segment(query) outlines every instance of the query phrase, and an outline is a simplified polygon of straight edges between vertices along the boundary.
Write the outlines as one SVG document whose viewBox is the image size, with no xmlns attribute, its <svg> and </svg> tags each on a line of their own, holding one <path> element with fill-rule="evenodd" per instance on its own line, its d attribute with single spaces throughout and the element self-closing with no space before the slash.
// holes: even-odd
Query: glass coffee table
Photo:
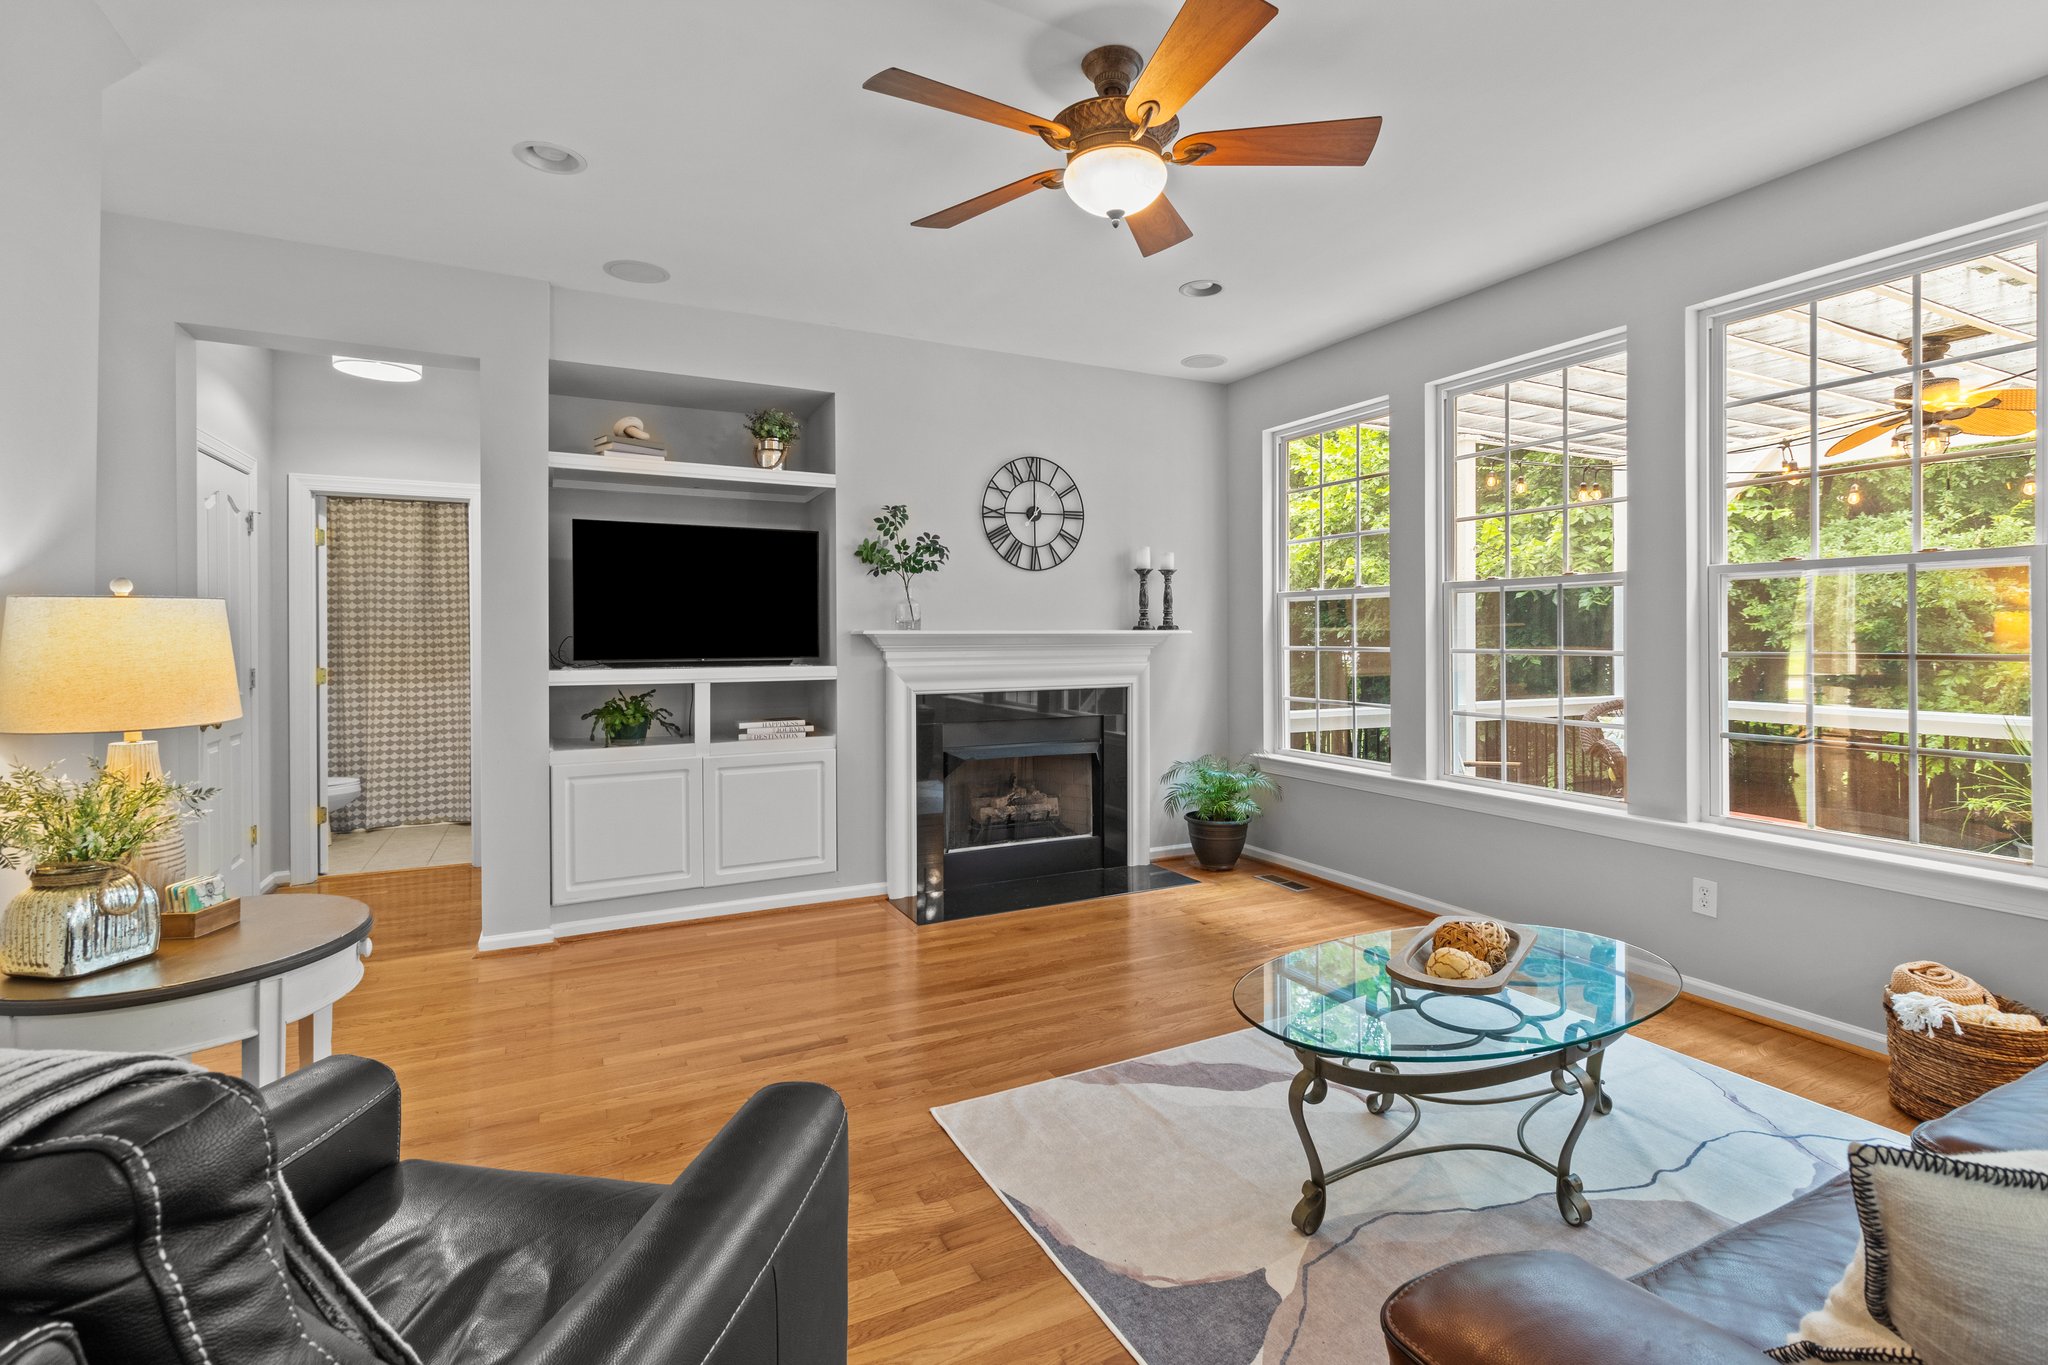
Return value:
<svg viewBox="0 0 2048 1365">
<path fill-rule="evenodd" d="M 1363 1170 L 1398 1159 L 1451 1151 L 1491 1151 L 1529 1161 L 1554 1177 L 1560 1215 L 1573 1227 L 1589 1221 L 1592 1211 L 1571 1164 L 1575 1147 L 1590 1118 L 1613 1108 L 1600 1076 L 1604 1050 L 1614 1039 L 1665 1009 L 1683 989 L 1680 973 L 1661 957 L 1617 939 L 1579 931 L 1531 926 L 1537 940 L 1507 986 L 1491 994 L 1461 994 L 1409 986 L 1387 972 L 1389 957 L 1418 931 L 1403 929 L 1362 934 L 1292 951 L 1244 975 L 1234 988 L 1234 1004 L 1247 1021 L 1290 1046 L 1302 1068 L 1289 1089 L 1289 1109 L 1306 1154 L 1309 1176 L 1291 1218 L 1302 1234 L 1312 1234 L 1323 1220 L 1329 1184 Z M 1398 1100 L 1411 1111 L 1402 1131 L 1359 1158 L 1326 1171 L 1305 1119 L 1304 1106 L 1321 1103 L 1331 1082 L 1366 1092 L 1369 1113 L 1387 1114 Z M 1421 1122 L 1421 1102 L 1458 1105 L 1529 1104 L 1515 1131 L 1515 1146 L 1473 1143 L 1402 1147 Z M 1579 1110 L 1554 1160 L 1530 1147 L 1528 1124 L 1545 1105 L 1576 1096 Z M 1539 1077 L 1548 1084 L 1497 1095 L 1474 1094 Z"/>
</svg>

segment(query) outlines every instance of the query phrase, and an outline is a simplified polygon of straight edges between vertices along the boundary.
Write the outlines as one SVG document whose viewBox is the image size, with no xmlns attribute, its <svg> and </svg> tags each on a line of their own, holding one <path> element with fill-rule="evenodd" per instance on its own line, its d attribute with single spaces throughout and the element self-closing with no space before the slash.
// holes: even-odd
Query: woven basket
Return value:
<svg viewBox="0 0 2048 1365">
<path fill-rule="evenodd" d="M 1939 1117 L 1999 1086 L 2017 1079 L 2048 1061 L 2048 1032 L 1991 1028 L 1963 1023 L 1960 1035 L 1952 1023 L 1927 1034 L 1903 1029 L 1891 1009 L 1892 991 L 1883 992 L 1890 1064 L 1889 1091 L 1891 1101 L 1898 1110 L 1920 1121 Z M 1994 993 L 1996 1004 L 2003 1011 L 2039 1015 L 2033 1008 Z"/>
</svg>

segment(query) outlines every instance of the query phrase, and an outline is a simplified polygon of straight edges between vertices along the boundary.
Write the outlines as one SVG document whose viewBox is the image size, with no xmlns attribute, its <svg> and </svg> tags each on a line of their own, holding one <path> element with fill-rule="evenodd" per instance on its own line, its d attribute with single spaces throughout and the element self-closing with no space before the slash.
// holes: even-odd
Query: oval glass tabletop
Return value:
<svg viewBox="0 0 2048 1365">
<path fill-rule="evenodd" d="M 1247 1021 L 1290 1045 L 1340 1057 L 1407 1063 L 1492 1061 L 1531 1056 L 1620 1033 L 1664 1010 L 1682 990 L 1682 975 L 1661 957 L 1622 941 L 1581 931 L 1531 925 L 1537 941 L 1505 988 L 1485 996 L 1439 992 L 1403 984 L 1386 970 L 1392 951 L 1405 944 L 1417 930 L 1382 930 L 1295 950 L 1245 974 L 1234 988 L 1234 1004 Z"/>
</svg>

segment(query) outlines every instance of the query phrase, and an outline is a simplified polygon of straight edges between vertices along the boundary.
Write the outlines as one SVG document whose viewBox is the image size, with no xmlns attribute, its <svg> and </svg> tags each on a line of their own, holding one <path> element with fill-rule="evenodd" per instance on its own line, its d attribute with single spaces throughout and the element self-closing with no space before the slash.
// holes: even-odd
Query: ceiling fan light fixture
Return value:
<svg viewBox="0 0 2048 1365">
<path fill-rule="evenodd" d="M 1168 174 L 1165 161 L 1154 151 L 1141 144 L 1124 142 L 1098 146 L 1076 153 L 1068 162 L 1063 178 L 1063 188 L 1075 204 L 1092 215 L 1122 219 L 1151 205 L 1164 189 Z"/>
</svg>

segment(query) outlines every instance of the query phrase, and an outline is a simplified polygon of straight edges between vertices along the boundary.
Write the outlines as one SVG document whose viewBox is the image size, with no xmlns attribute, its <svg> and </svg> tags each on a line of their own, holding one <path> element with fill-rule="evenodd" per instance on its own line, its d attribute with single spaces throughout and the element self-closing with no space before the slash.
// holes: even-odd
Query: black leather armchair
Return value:
<svg viewBox="0 0 2048 1365">
<path fill-rule="evenodd" d="M 388 1067 L 360 1058 L 335 1056 L 259 1092 L 213 1075 L 157 1078 L 102 1095 L 0 1156 L 0 1365 L 139 1365 L 143 1361 L 347 1361 L 373 1358 L 375 1333 L 351 1335 L 299 1262 L 276 1255 L 292 1235 L 264 1182 L 272 1157 L 317 1243 L 424 1365 L 833 1365 L 846 1360 L 848 1164 L 845 1109 L 830 1090 L 810 1084 L 771 1085 L 751 1098 L 670 1186 L 401 1160 L 399 1087 Z M 288 1323 L 265 1347 L 266 1314 Z"/>
</svg>

